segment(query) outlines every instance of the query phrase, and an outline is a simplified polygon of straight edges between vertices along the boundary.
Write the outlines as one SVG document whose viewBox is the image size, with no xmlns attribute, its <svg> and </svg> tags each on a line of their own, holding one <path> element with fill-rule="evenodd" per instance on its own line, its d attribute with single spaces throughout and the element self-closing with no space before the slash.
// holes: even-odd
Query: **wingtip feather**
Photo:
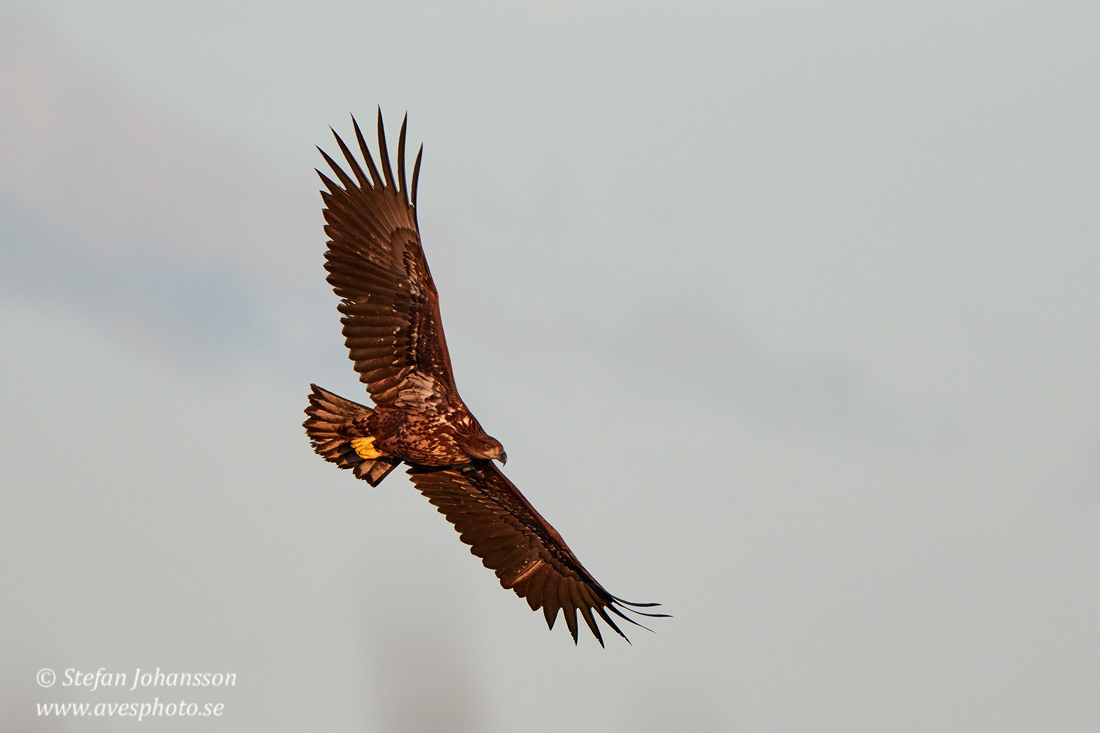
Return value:
<svg viewBox="0 0 1100 733">
<path fill-rule="evenodd" d="M 377 128 L 379 151 L 379 160 L 386 183 L 387 187 L 397 196 L 397 189 L 392 168 L 389 157 L 388 145 L 386 139 L 382 114 L 379 106 Z"/>
<path fill-rule="evenodd" d="M 399 133 L 397 171 L 400 185 L 399 186 L 402 197 L 406 207 L 410 205 L 409 194 L 406 180 L 405 161 L 405 153 L 407 118 L 407 112 L 403 119 Z"/>
<path fill-rule="evenodd" d="M 424 147 L 421 143 L 414 165 L 412 180 L 412 190 L 411 199 L 413 207 L 415 208 L 417 204 L 418 178 L 420 173 L 422 156 Z"/>
</svg>

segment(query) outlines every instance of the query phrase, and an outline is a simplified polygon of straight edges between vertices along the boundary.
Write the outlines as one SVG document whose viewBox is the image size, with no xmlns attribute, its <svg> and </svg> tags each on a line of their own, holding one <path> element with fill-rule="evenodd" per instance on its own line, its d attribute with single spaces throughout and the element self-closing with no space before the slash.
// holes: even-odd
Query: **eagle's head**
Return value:
<svg viewBox="0 0 1100 733">
<path fill-rule="evenodd" d="M 503 465 L 507 462 L 507 455 L 501 443 L 496 439 L 482 432 L 469 437 L 466 448 L 469 455 L 474 459 L 497 460 Z"/>
<path fill-rule="evenodd" d="M 484 435 L 484 446 L 482 453 L 479 457 L 500 461 L 501 465 L 505 465 L 507 461 L 507 455 L 501 443 L 490 436 Z"/>
<path fill-rule="evenodd" d="M 455 419 L 452 424 L 456 429 L 456 436 L 467 454 L 473 459 L 498 460 L 503 466 L 507 460 L 507 456 L 502 444 L 496 439 L 486 434 L 480 423 L 467 411 Z"/>
</svg>

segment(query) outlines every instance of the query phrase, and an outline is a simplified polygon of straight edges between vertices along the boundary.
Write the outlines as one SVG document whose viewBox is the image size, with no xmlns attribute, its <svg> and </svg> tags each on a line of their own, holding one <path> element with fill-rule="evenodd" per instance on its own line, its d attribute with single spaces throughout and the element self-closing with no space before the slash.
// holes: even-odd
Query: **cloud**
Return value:
<svg viewBox="0 0 1100 733">
<path fill-rule="evenodd" d="M 155 257 L 186 267 L 238 266 L 262 277 L 291 279 L 299 260 L 292 254 L 310 229 L 309 218 L 285 215 L 294 190 L 272 179 L 272 172 L 228 143 L 196 131 L 188 122 L 131 96 L 61 48 L 47 26 L 10 14 L 0 31 L 0 85 L 6 98 L 0 118 L 0 193 L 30 217 L 48 222 L 73 248 L 85 249 L 106 258 Z"/>
<path fill-rule="evenodd" d="M 330 306 L 318 284 L 322 236 L 314 183 L 304 174 L 297 190 L 237 146 L 197 131 L 187 122 L 131 96 L 64 49 L 43 22 L 8 10 L 0 27 L 0 86 L 6 102 L 0 109 L 0 254 L 5 264 L 0 276 L 9 296 L 61 304 L 90 313 L 147 348 L 187 363 L 222 353 L 252 350 L 287 359 L 315 339 L 306 322 Z"/>
</svg>

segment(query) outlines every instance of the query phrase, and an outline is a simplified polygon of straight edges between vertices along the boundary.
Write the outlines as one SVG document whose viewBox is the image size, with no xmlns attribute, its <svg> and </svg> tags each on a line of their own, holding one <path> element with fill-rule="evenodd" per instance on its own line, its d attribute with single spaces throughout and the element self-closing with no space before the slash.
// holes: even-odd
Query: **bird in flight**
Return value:
<svg viewBox="0 0 1100 733">
<path fill-rule="evenodd" d="M 596 616 L 626 640 L 615 618 L 641 626 L 623 611 L 659 618 L 665 614 L 637 610 L 659 604 L 629 602 L 610 594 L 586 570 L 560 536 L 498 468 L 508 460 L 502 444 L 486 433 L 458 394 L 443 331 L 437 292 L 422 248 L 417 219 L 417 189 L 423 146 L 413 165 L 411 196 L 405 169 L 406 116 L 400 128 L 395 179 L 379 109 L 377 130 L 379 160 L 377 166 L 356 121 L 351 120 L 366 171 L 336 131 L 332 131 L 348 170 L 319 148 L 336 181 L 318 170 L 326 190 L 322 190 L 327 245 L 325 270 L 339 301 L 342 330 L 354 367 L 375 405 L 368 408 L 312 384 L 304 427 L 316 453 L 376 487 L 398 465 L 405 464 L 413 483 L 459 532 L 461 540 L 497 575 L 502 586 L 525 598 L 533 611 L 541 607 L 551 630 L 560 610 L 576 644 L 579 614 L 602 647 L 604 642 Z"/>
</svg>

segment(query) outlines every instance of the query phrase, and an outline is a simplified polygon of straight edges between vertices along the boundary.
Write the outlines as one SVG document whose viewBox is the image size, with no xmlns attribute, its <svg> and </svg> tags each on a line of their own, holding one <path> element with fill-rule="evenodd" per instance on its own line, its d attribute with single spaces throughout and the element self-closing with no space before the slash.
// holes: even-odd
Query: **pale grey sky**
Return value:
<svg viewBox="0 0 1100 733">
<path fill-rule="evenodd" d="M 34 715 L 36 701 L 142 702 L 156 694 L 37 687 L 38 669 L 236 671 L 236 689 L 187 691 L 194 699 L 226 703 L 222 720 L 143 720 L 145 729 L 484 731 L 1093 730 L 1100 722 L 1100 381 L 1100 208 L 1100 49 L 1100 9 L 1076 3 L 560 3 L 534 11 L 503 3 L 72 2 L 0 3 L 0 364 L 3 587 L 0 719 L 12 730 L 111 731 L 134 725 L 117 717 L 49 722 Z M 675 616 L 606 649 L 551 631 L 468 553 L 451 528 L 399 474 L 373 490 L 313 456 L 300 426 L 308 382 L 359 395 L 323 270 L 317 146 L 350 129 L 349 112 L 370 123 L 379 103 L 393 127 L 408 110 L 410 142 L 425 144 L 419 215 L 463 398 L 510 453 L 508 473 L 612 593 L 661 603 Z"/>
</svg>

